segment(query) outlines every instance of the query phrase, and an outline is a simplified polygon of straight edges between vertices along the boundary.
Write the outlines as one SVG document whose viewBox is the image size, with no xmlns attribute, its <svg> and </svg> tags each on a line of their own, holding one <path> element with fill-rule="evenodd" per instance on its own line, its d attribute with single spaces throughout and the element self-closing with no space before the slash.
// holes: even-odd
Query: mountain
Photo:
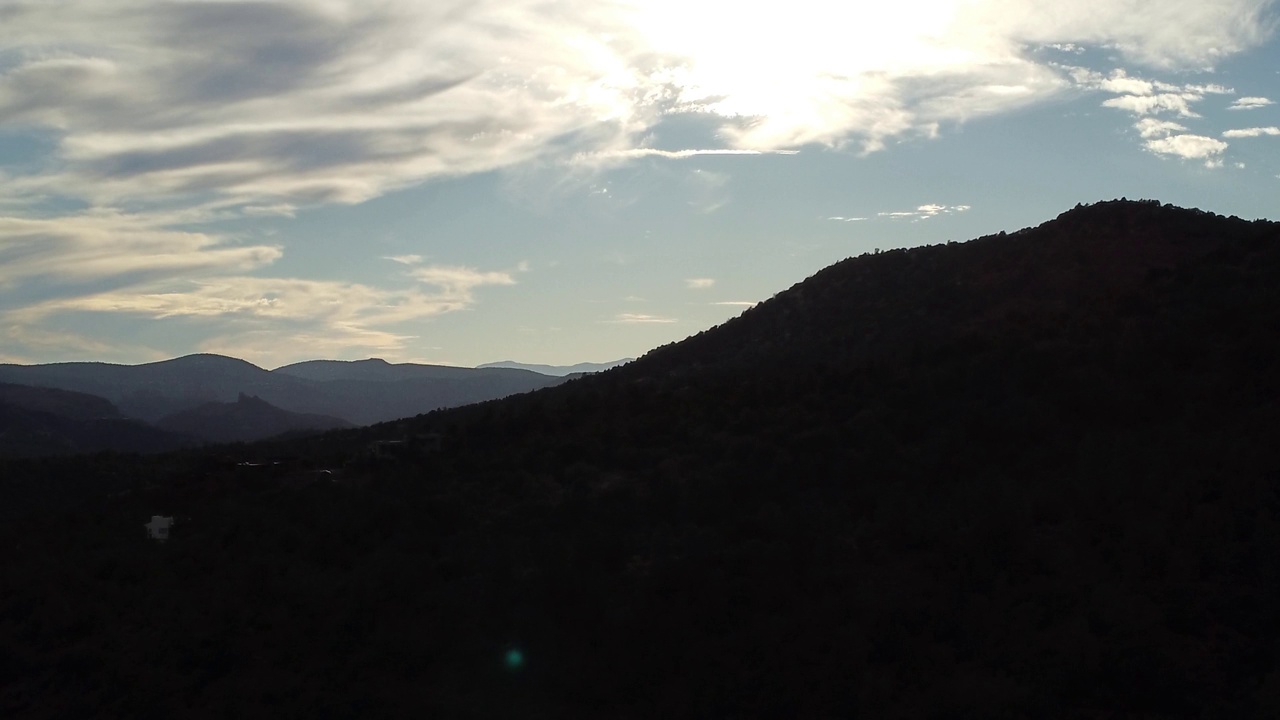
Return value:
<svg viewBox="0 0 1280 720">
<path fill-rule="evenodd" d="M 118 419 L 122 416 L 116 407 L 106 399 L 96 396 L 44 387 L 37 387 L 0 383 L 0 402 L 32 411 L 47 413 L 75 420 L 90 420 L 103 418 Z"/>
<path fill-rule="evenodd" d="M 437 409 L 499 398 L 557 384 L 561 379 L 518 369 L 479 369 L 406 363 L 393 365 L 379 358 L 359 361 L 315 360 L 277 368 L 273 373 L 317 383 L 316 390 L 331 399 L 337 414 L 358 424 L 369 424 L 411 416 Z"/>
<path fill-rule="evenodd" d="M 186 435 L 214 443 L 245 442 L 264 439 L 292 432 L 306 431 L 313 432 L 352 427 L 351 423 L 341 419 L 322 415 L 294 413 L 280 409 L 256 397 L 241 394 L 235 403 L 209 403 L 162 418 L 156 423 L 159 427 L 170 432 Z"/>
<path fill-rule="evenodd" d="M 108 451 L 153 453 L 168 451 L 191 445 L 191 439 L 180 434 L 171 434 L 126 418 L 106 399 L 91 395 L 55 389 L 0 383 L 0 456 L 27 457 Z"/>
<path fill-rule="evenodd" d="M 479 365 L 477 368 L 498 368 L 521 369 L 553 376 L 566 376 L 580 374 L 601 372 L 631 362 L 635 358 L 623 358 L 623 359 L 602 363 L 593 363 L 585 362 L 567 366 L 521 363 L 509 360 Z"/>
<path fill-rule="evenodd" d="M 1143 202 L 1115 201 L 1074 209 L 1036 228 L 959 243 L 866 255 L 835 264 L 730 321 L 614 370 L 542 390 L 357 430 L 250 446 L 245 452 L 341 472 L 291 491 L 241 474 L 214 454 L 188 453 L 99 469 L 85 458 L 6 466 L 0 489 L 0 547 L 23 547 L 1 567 L 0 704 L 12 716 L 133 715 L 141 712 L 299 714 L 326 707 L 362 715 L 504 716 L 583 717 L 948 717 L 1280 717 L 1280 443 L 1280 377 L 1280 226 Z M 163 547 L 144 543 L 139 526 L 158 511 L 190 518 Z M 427 451 L 380 458 L 369 449 L 418 439 Z M 133 492 L 104 497 L 131 476 Z"/>
<path fill-rule="evenodd" d="M 274 373 L 323 382 L 346 380 L 382 382 L 392 382 L 406 380 L 455 380 L 476 377 L 477 373 L 472 368 L 405 363 L 393 364 L 379 358 L 355 361 L 315 360 L 302 362 L 277 368 Z"/>
<path fill-rule="evenodd" d="M 548 386 L 560 380 L 525 371 L 492 369 L 488 370 L 421 365 L 392 365 L 378 359 L 357 362 L 313 361 L 268 371 L 242 360 L 211 354 L 197 354 L 160 362 L 132 366 L 84 362 L 25 366 L 0 364 L 0 382 L 51 387 L 98 395 L 116 404 L 125 415 L 153 423 L 171 415 L 198 408 L 208 403 L 234 403 L 243 392 L 290 412 L 337 417 L 356 424 L 371 424 L 427 412 L 438 408 L 483 401 Z"/>
<path fill-rule="evenodd" d="M 26 366 L 16 365 L 0 365 L 0 382 L 18 383 L 51 387 L 98 395 L 116 403 L 124 414 L 151 422 L 178 411 L 194 408 L 204 403 L 234 401 L 241 392 L 269 397 L 285 406 L 307 408 L 315 401 L 307 384 L 292 379 L 273 376 L 265 370 L 242 360 L 213 354 L 196 354 L 164 361 L 130 366 L 95 362 L 76 362 Z"/>
</svg>

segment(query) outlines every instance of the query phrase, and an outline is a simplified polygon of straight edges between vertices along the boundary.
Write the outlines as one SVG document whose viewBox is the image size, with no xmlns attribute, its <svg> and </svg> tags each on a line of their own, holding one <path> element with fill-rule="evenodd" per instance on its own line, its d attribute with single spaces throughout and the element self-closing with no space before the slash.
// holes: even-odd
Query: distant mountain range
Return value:
<svg viewBox="0 0 1280 720">
<path fill-rule="evenodd" d="M 493 368 L 522 369 L 553 376 L 564 376 L 588 373 L 600 372 L 632 362 L 635 358 L 623 358 L 623 359 L 602 363 L 589 363 L 585 362 L 567 366 L 521 363 L 510 360 L 484 364 L 477 366 L 478 369 Z"/>
<path fill-rule="evenodd" d="M 211 402 L 235 402 L 241 393 L 254 396 L 287 411 L 337 416 L 355 424 L 369 424 L 418 414 L 439 408 L 496 398 L 562 382 L 557 378 L 514 369 L 480 369 L 411 364 L 393 365 L 379 359 L 350 362 L 320 360 L 296 364 L 268 371 L 240 359 L 212 354 L 197 354 L 159 362 L 137 365 L 79 362 L 36 365 L 0 365 L 0 382 L 52 387 L 97 395 L 115 403 L 124 415 L 153 422 L 166 416 Z"/>
<path fill-rule="evenodd" d="M 75 421 L 74 432 L 48 447 L 102 449 L 167 449 L 191 443 L 191 436 L 205 441 L 258 440 L 303 426 L 326 428 L 367 425 L 534 390 L 563 382 L 565 378 L 514 368 L 468 368 L 414 364 L 394 364 L 378 359 L 347 362 L 326 360 L 303 362 L 269 371 L 239 359 L 211 354 L 197 354 L 159 362 L 137 365 L 79 362 L 32 365 L 0 364 L 0 382 L 27 387 L 29 391 L 12 390 L 0 400 L 12 404 L 9 416 L 15 418 L 34 412 Z M 104 446 L 85 440 L 92 427 L 110 427 L 113 434 L 122 419 L 140 421 L 188 436 L 184 439 L 153 434 L 142 440 Z M 66 424 L 46 419 L 13 422 L 43 428 L 48 437 L 61 436 L 54 430 Z M 36 392 L 34 387 L 68 391 L 62 394 Z M 27 444 L 28 448 L 43 447 L 48 443 Z"/>
</svg>

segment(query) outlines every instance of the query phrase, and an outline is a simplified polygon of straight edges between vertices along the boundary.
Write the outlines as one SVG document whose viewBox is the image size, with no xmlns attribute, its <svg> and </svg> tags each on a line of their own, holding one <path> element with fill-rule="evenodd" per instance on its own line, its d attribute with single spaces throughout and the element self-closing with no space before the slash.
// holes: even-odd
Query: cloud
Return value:
<svg viewBox="0 0 1280 720">
<path fill-rule="evenodd" d="M 1123 68 L 1114 70 L 1111 76 L 1100 79 L 1097 83 L 1097 88 L 1105 91 L 1123 95 L 1150 95 L 1155 91 L 1157 84 L 1150 81 L 1129 76 Z"/>
<path fill-rule="evenodd" d="M 1113 93 L 1118 96 L 1104 101 L 1102 106 L 1124 110 L 1137 115 L 1148 115 L 1168 112 L 1189 118 L 1201 117 L 1191 109 L 1191 105 L 1204 99 L 1207 94 L 1233 94 L 1235 89 L 1216 84 L 1189 84 L 1179 85 L 1132 76 L 1123 68 L 1114 69 L 1108 76 L 1086 68 L 1068 67 L 1068 73 L 1074 83 L 1083 89 Z"/>
<path fill-rule="evenodd" d="M 1249 96 L 1236 99 L 1228 109 L 1231 110 L 1240 110 L 1255 109 L 1274 104 L 1274 101 L 1264 97 Z"/>
<path fill-rule="evenodd" d="M 721 301 L 710 303 L 711 305 L 720 306 L 747 307 L 753 307 L 760 303 L 757 301 Z"/>
<path fill-rule="evenodd" d="M 1135 126 L 1138 130 L 1141 137 L 1145 139 L 1150 138 L 1164 137 L 1174 133 L 1185 131 L 1186 127 L 1175 122 L 1158 120 L 1154 118 L 1144 118 L 1135 123 Z"/>
<path fill-rule="evenodd" d="M 1143 147 L 1154 154 L 1204 160 L 1206 167 L 1219 167 L 1223 164 L 1222 156 L 1229 144 L 1217 139 L 1188 132 L 1186 125 L 1150 116 L 1170 113 L 1189 119 L 1201 118 L 1199 114 L 1192 110 L 1192 104 L 1203 100 L 1207 94 L 1234 94 L 1234 89 L 1218 84 L 1192 84 L 1178 85 L 1132 77 L 1123 69 L 1116 69 L 1108 76 L 1083 68 L 1070 68 L 1070 75 L 1079 87 L 1123 94 L 1103 101 L 1102 106 L 1124 110 L 1141 117 L 1134 125 L 1143 141 Z"/>
<path fill-rule="evenodd" d="M 467 305 L 473 302 L 473 289 L 480 287 L 494 285 L 513 285 L 517 283 L 509 273 L 497 271 L 479 271 L 472 268 L 453 266 L 427 266 L 413 269 L 408 275 L 421 283 L 437 287 L 439 291 L 435 297 L 444 298 Z"/>
<path fill-rule="evenodd" d="M 337 325 L 317 331 L 300 330 L 292 331 L 278 329 L 249 331 L 212 337 L 200 342 L 198 351 L 252 359 L 257 365 L 270 368 L 319 357 L 336 359 L 349 358 L 353 359 L 374 356 L 382 357 L 395 361 L 413 361 L 401 356 L 407 345 L 415 336 L 366 328 Z"/>
<path fill-rule="evenodd" d="M 5 351 L 20 348 L 28 354 L 19 355 L 6 353 L 0 362 L 23 364 L 34 364 L 48 361 L 44 358 L 54 357 L 70 359 L 93 359 L 99 361 L 109 361 L 117 358 L 137 362 L 137 347 L 130 347 L 127 356 L 119 346 L 86 337 L 78 333 L 57 329 L 49 329 L 33 325 L 5 321 L 0 327 L 0 337 L 4 337 Z M 164 355 L 143 353 L 149 355 L 146 360 L 164 360 Z"/>
<path fill-rule="evenodd" d="M 1280 136 L 1280 127 L 1271 126 L 1269 127 L 1259 127 L 1228 130 L 1222 133 L 1223 137 L 1232 138 L 1249 138 L 1265 136 Z"/>
<path fill-rule="evenodd" d="M 120 314 L 143 317 L 158 321 L 202 322 L 214 329 L 215 337 L 200 347 L 221 353 L 237 347 L 256 359 L 300 356 L 352 348 L 386 350 L 399 349 L 410 336 L 387 329 L 399 324 L 467 309 L 474 304 L 477 287 L 515 284 L 510 274 L 447 266 L 421 266 L 409 273 L 418 284 L 407 288 L 389 289 L 358 283 L 302 279 L 231 276 L 194 280 L 149 282 L 118 289 L 46 300 L 3 313 L 0 323 L 15 342 L 30 343 L 24 339 L 55 316 L 76 313 Z"/>
<path fill-rule="evenodd" d="M 708 289 L 714 286 L 716 281 L 712 278 L 690 278 L 685 280 L 686 286 L 689 289 L 699 290 L 704 289 Z"/>
<path fill-rule="evenodd" d="M 1201 97 L 1190 93 L 1176 94 L 1164 93 L 1155 95 L 1126 95 L 1106 100 L 1101 104 L 1105 107 L 1115 108 L 1128 111 L 1134 114 L 1143 115 L 1165 112 L 1172 112 L 1184 117 L 1192 118 L 1200 116 L 1191 110 L 1190 103 Z"/>
<path fill-rule="evenodd" d="M 620 313 L 612 319 L 603 322 L 619 324 L 664 324 L 677 322 L 678 320 L 674 318 L 634 313 Z"/>
<path fill-rule="evenodd" d="M 849 222 L 863 221 L 869 219 L 865 217 L 852 217 L 836 216 L 832 216 L 827 218 L 827 219 L 832 221 Z"/>
<path fill-rule="evenodd" d="M 239 245 L 226 237 L 174 227 L 199 218 L 178 214 L 138 215 L 109 210 L 91 210 L 50 218 L 0 217 L 0 291 L 31 283 L 84 283 L 92 281 L 135 282 L 141 279 L 175 275 L 194 276 L 251 270 L 270 264 L 282 255 L 280 247 L 264 245 Z"/>
<path fill-rule="evenodd" d="M 387 256 L 383 256 L 382 259 L 388 260 L 399 264 L 408 265 L 416 265 L 421 263 L 424 259 L 423 255 L 413 254 L 405 254 L 407 255 Z"/>
<path fill-rule="evenodd" d="M 723 0 L 622 2 L 479 0 L 466 4 L 401 0 L 373 3 L 321 0 L 267 3 L 128 0 L 117 3 L 17 3 L 5 17 L 7 66 L 0 77 L 0 115 L 10 127 L 43 127 L 59 132 L 58 159 L 47 167 L 41 188 L 57 187 L 97 205 L 164 198 L 279 210 L 329 202 L 358 202 L 428 178 L 486 171 L 549 156 L 611 158 L 789 151 L 810 143 L 881 148 L 888 139 L 1042 100 L 1067 87 L 1058 69 L 1037 59 L 1029 47 L 1111 46 L 1130 60 L 1161 68 L 1201 68 L 1266 39 L 1265 0 L 1084 2 L 1044 12 L 1038 2 L 906 0 L 888 5 L 833 8 L 821 0 L 743 7 Z M 667 111 L 692 110 L 721 118 L 725 148 L 646 149 L 639 140 Z M 1115 76 L 1107 81 L 1113 91 L 1150 95 L 1146 81 Z"/>
<path fill-rule="evenodd" d="M 166 281 L 38 303 L 9 313 L 10 317 L 31 321 L 56 313 L 74 311 L 140 314 L 155 319 L 182 317 L 306 321 L 322 321 L 328 326 L 384 325 L 463 309 L 474 301 L 473 289 L 485 285 L 509 285 L 515 282 L 508 274 L 453 267 L 425 267 L 414 270 L 413 277 L 432 290 L 425 293 L 420 287 L 392 290 L 356 283 L 288 278 L 267 278 L 247 276 L 229 276 L 202 280 Z"/>
<path fill-rule="evenodd" d="M 1222 153 L 1227 149 L 1228 144 L 1216 139 L 1198 135 L 1183 134 L 1147 140 L 1144 146 L 1150 151 L 1157 154 L 1170 155 L 1187 159 L 1203 159 L 1207 167 L 1220 167 Z"/>
<path fill-rule="evenodd" d="M 570 161 L 576 164 L 599 165 L 604 163 L 637 159 L 647 157 L 657 157 L 669 159 L 683 159 L 700 156 L 754 156 L 770 154 L 775 155 L 795 155 L 800 152 L 796 150 L 781 150 L 765 151 L 745 149 L 698 149 L 666 150 L 651 148 L 631 148 L 576 154 Z"/>
<path fill-rule="evenodd" d="M 893 211 L 879 212 L 876 216 L 892 219 L 909 219 L 913 221 L 925 220 L 939 215 L 966 212 L 972 208 L 967 205 L 958 205 L 948 206 L 937 204 L 926 204 L 917 207 L 914 211 Z"/>
</svg>

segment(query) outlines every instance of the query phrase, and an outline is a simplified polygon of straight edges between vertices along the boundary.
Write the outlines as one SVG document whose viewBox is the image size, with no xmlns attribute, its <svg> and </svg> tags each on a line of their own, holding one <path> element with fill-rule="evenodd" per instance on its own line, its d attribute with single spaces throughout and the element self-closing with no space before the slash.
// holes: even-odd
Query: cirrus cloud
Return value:
<svg viewBox="0 0 1280 720">
<path fill-rule="evenodd" d="M 678 322 L 676 318 L 648 314 L 632 313 L 620 313 L 613 318 L 602 322 L 618 324 L 668 324 Z"/>
</svg>

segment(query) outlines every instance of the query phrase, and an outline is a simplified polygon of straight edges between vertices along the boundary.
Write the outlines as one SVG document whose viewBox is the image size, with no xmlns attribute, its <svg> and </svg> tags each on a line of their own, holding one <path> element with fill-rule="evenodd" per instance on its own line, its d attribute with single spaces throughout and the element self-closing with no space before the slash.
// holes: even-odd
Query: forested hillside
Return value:
<svg viewBox="0 0 1280 720">
<path fill-rule="evenodd" d="M 961 243 L 867 255 L 835 265 L 723 325 L 609 371 L 538 392 L 362 429 L 238 448 L 236 457 L 195 452 L 149 460 L 111 456 L 7 463 L 0 504 L 9 499 L 0 616 L 0 714 L 35 717 L 166 714 L 599 718 L 843 717 L 1272 717 L 1280 715 L 1280 446 L 1280 378 L 1280 226 L 1143 202 L 1119 201 L 1077 208 L 1038 228 Z M 168 544 L 145 541 L 141 524 L 157 513 L 179 518 Z M 274 476 L 236 466 L 250 456 L 282 463 Z"/>
</svg>

